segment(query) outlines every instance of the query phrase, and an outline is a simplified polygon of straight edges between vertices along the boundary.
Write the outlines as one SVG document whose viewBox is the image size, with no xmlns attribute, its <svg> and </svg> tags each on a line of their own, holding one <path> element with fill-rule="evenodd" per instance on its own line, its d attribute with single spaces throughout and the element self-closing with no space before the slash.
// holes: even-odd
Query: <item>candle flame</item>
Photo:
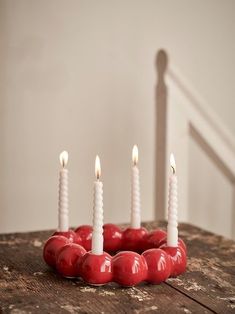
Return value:
<svg viewBox="0 0 235 314">
<path fill-rule="evenodd" d="M 132 159 L 135 166 L 138 162 L 138 149 L 137 145 L 134 145 L 132 151 Z"/>
<path fill-rule="evenodd" d="M 101 168 L 100 159 L 98 155 L 97 154 L 95 161 L 95 174 L 97 179 L 99 180 L 101 175 Z"/>
<path fill-rule="evenodd" d="M 62 151 L 59 158 L 60 160 L 60 162 L 63 168 L 67 165 L 68 159 L 68 152 L 67 151 L 63 151 L 63 153 Z"/>
<path fill-rule="evenodd" d="M 170 163 L 173 173 L 174 175 L 176 171 L 176 165 L 174 156 L 171 152 L 170 159 Z"/>
</svg>

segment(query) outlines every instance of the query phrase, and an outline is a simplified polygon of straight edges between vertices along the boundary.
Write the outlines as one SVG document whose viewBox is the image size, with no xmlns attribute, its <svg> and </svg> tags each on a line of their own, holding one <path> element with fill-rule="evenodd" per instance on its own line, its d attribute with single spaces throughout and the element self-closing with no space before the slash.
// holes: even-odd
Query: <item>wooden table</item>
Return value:
<svg viewBox="0 0 235 314">
<path fill-rule="evenodd" d="M 235 242 L 202 230 L 191 225 L 180 224 L 180 235 L 185 241 L 188 247 L 188 267 L 186 273 L 175 279 L 170 279 L 160 285 L 141 284 L 132 288 L 123 288 L 113 284 L 101 287 L 95 287 L 89 286 L 79 280 L 70 280 L 62 278 L 47 267 L 42 259 L 42 253 L 43 243 L 51 233 L 51 231 L 12 234 L 6 235 L 0 235 L 0 313 L 58 313 L 153 313 L 235 313 Z M 166 226 L 164 222 L 153 222 L 144 224 L 148 230 Z"/>
</svg>

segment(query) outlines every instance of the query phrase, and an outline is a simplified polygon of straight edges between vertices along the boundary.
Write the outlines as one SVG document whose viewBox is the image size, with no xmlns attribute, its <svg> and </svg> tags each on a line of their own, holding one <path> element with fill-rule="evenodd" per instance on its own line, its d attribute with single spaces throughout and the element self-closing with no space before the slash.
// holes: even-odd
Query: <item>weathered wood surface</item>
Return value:
<svg viewBox="0 0 235 314">
<path fill-rule="evenodd" d="M 51 233 L 50 231 L 4 235 L 0 235 L 0 313 L 97 313 L 235 313 L 235 242 L 202 230 L 187 224 L 180 224 L 180 234 L 187 244 L 188 248 L 188 268 L 186 273 L 175 279 L 170 279 L 165 283 L 157 285 L 142 284 L 133 288 L 123 288 L 113 284 L 101 287 L 91 287 L 79 280 L 71 280 L 63 279 L 48 268 L 42 260 L 42 251 L 43 243 Z M 165 222 L 144 223 L 149 230 L 165 226 Z"/>
</svg>

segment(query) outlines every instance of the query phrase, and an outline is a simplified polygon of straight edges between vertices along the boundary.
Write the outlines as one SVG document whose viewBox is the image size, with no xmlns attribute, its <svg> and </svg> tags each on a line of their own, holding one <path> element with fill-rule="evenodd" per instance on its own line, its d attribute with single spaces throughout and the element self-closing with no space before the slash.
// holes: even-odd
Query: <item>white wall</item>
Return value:
<svg viewBox="0 0 235 314">
<path fill-rule="evenodd" d="M 154 87 L 156 79 L 154 67 L 154 57 L 157 50 L 163 46 L 169 53 L 171 61 L 179 67 L 219 114 L 231 130 L 235 133 L 234 115 L 235 111 L 233 87 L 235 83 L 235 44 L 233 39 L 235 26 L 235 1 L 229 1 L 149 1 L 116 1 L 102 0 L 98 1 L 58 0 L 0 0 L 0 138 L 1 142 L 0 199 L 0 232 L 55 228 L 57 216 L 57 184 L 59 164 L 58 155 L 63 148 L 69 151 L 71 225 L 91 222 L 92 198 L 92 182 L 94 178 L 94 159 L 97 152 L 101 157 L 104 188 L 105 221 L 122 222 L 129 220 L 131 147 L 135 143 L 139 144 L 143 211 L 143 220 L 149 220 L 154 218 L 154 197 L 153 193 L 154 171 Z"/>
<path fill-rule="evenodd" d="M 230 181 L 210 159 L 203 151 L 193 138 L 189 142 L 189 151 L 190 155 L 189 162 L 189 202 L 190 206 L 189 215 L 189 221 L 206 229 L 230 238 L 233 236 L 233 232 L 232 228 L 234 224 L 232 220 L 234 207 L 233 200 L 234 194 L 234 187 Z"/>
</svg>

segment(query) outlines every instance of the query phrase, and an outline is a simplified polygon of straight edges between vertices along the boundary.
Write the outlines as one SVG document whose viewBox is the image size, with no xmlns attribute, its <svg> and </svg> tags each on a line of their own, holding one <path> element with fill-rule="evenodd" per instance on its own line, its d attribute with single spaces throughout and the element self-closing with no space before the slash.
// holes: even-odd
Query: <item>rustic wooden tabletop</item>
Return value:
<svg viewBox="0 0 235 314">
<path fill-rule="evenodd" d="M 101 287 L 92 287 L 79 280 L 70 280 L 62 278 L 47 267 L 42 258 L 43 243 L 52 232 L 49 231 L 0 235 L 0 313 L 58 313 L 170 313 L 235 313 L 235 242 L 202 230 L 191 225 L 181 224 L 179 228 L 181 237 L 185 240 L 188 248 L 188 263 L 187 272 L 175 279 L 170 279 L 160 285 L 141 284 L 132 288 L 123 288 L 113 284 Z M 167 226 L 164 222 L 153 222 L 142 224 L 149 230 Z"/>
</svg>

